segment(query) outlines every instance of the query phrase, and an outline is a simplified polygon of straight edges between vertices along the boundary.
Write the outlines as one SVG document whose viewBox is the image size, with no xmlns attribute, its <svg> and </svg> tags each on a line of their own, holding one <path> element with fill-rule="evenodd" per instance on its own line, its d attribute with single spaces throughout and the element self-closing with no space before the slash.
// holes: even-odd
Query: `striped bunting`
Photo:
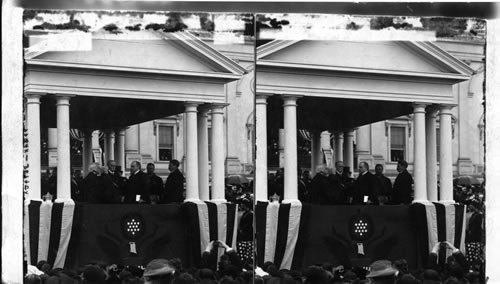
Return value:
<svg viewBox="0 0 500 284">
<path fill-rule="evenodd" d="M 71 200 L 63 202 L 44 202 L 32 200 L 25 207 L 25 222 L 24 226 L 25 242 L 28 263 L 34 265 L 43 260 L 48 262 L 54 268 L 64 268 L 68 248 L 72 229 L 75 203 Z"/>
<path fill-rule="evenodd" d="M 237 213 L 238 205 L 231 203 L 217 203 L 208 201 L 204 202 L 187 202 L 183 205 L 186 213 L 189 231 L 190 242 L 193 246 L 190 253 L 193 264 L 200 264 L 201 254 L 206 248 L 210 241 L 219 240 L 224 242 L 233 249 L 236 249 L 236 240 L 238 215 Z M 217 259 L 224 253 L 220 250 Z"/>
<path fill-rule="evenodd" d="M 428 255 L 436 243 L 444 241 L 448 241 L 462 252 L 465 253 L 465 235 L 466 205 L 453 204 L 434 202 L 435 203 L 427 202 L 425 203 L 415 203 L 412 205 L 413 215 L 417 230 L 419 258 L 422 263 L 426 260 Z M 439 264 L 445 263 L 447 257 L 451 255 L 451 251 L 447 250 L 439 252 L 438 259 Z"/>
<path fill-rule="evenodd" d="M 255 211 L 257 238 L 257 264 L 261 265 L 266 262 L 272 262 L 281 269 L 289 269 L 301 266 L 300 260 L 303 255 L 303 245 L 305 220 L 307 216 L 304 209 L 310 207 L 305 207 L 298 201 L 290 203 L 264 202 L 258 202 Z"/>
</svg>

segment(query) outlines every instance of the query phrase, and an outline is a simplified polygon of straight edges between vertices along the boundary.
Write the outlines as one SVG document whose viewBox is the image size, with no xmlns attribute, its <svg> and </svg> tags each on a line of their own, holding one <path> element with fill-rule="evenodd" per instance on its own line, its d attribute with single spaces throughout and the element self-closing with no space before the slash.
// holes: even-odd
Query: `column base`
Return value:
<svg viewBox="0 0 500 284">
<path fill-rule="evenodd" d="M 193 198 L 188 198 L 190 199 L 186 199 L 185 198 L 184 203 L 190 202 L 198 204 L 203 203 L 205 203 L 199 199 Z"/>
<path fill-rule="evenodd" d="M 227 203 L 227 200 L 225 199 L 213 199 L 209 200 L 210 202 L 219 204 L 226 203 Z"/>
<path fill-rule="evenodd" d="M 58 198 L 53 202 L 57 203 L 61 203 L 74 204 L 74 201 L 70 198 Z"/>
<path fill-rule="evenodd" d="M 31 204 L 32 201 L 41 202 L 43 202 L 43 200 L 38 198 L 32 198 L 30 199 L 26 199 L 24 202 L 25 205 L 27 205 Z"/>
<path fill-rule="evenodd" d="M 414 200 L 413 199 L 412 204 L 415 203 L 424 203 L 428 204 L 433 203 L 428 200 Z"/>
<path fill-rule="evenodd" d="M 302 203 L 297 199 L 285 199 L 280 203 L 285 204 L 289 204 L 298 203 Z"/>
<path fill-rule="evenodd" d="M 447 205 L 449 204 L 453 204 L 457 203 L 453 200 L 442 200 L 438 201 L 439 203 Z"/>
<path fill-rule="evenodd" d="M 472 161 L 470 158 L 459 158 L 457 163 L 458 173 L 460 175 L 470 175 L 474 173 L 474 169 Z"/>
</svg>

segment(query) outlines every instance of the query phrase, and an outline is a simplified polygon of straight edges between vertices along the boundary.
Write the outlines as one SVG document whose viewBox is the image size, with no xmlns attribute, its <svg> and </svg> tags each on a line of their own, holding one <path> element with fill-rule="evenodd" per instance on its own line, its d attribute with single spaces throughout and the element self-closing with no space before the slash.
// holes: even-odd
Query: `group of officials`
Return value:
<svg viewBox="0 0 500 284">
<path fill-rule="evenodd" d="M 307 187 L 307 201 L 314 204 L 372 204 L 376 205 L 383 204 L 408 204 L 412 202 L 413 188 L 412 190 L 413 178 L 407 170 L 408 165 L 406 161 L 399 161 L 397 165 L 398 174 L 393 185 L 390 179 L 383 175 L 383 165 L 377 164 L 375 168 L 375 174 L 370 173 L 368 163 L 364 162 L 359 162 L 359 174 L 356 180 L 351 177 L 344 167 L 343 162 L 339 161 L 335 163 L 335 173 L 331 173 L 325 165 L 320 165 L 317 169 L 317 173 Z"/>
<path fill-rule="evenodd" d="M 110 160 L 105 167 L 94 163 L 90 165 L 88 175 L 82 180 L 78 186 L 77 201 L 83 202 L 104 204 L 119 203 L 126 203 L 130 204 L 137 203 L 155 204 L 164 203 L 178 203 L 184 201 L 184 176 L 179 170 L 179 161 L 175 160 L 170 161 L 169 168 L 170 173 L 164 184 L 161 177 L 155 174 L 155 165 L 152 163 L 147 164 L 145 173 L 141 168 L 141 163 L 137 161 L 133 161 L 130 166 L 130 174 L 128 178 L 123 177 L 120 168 L 116 166 L 116 161 Z"/>
</svg>

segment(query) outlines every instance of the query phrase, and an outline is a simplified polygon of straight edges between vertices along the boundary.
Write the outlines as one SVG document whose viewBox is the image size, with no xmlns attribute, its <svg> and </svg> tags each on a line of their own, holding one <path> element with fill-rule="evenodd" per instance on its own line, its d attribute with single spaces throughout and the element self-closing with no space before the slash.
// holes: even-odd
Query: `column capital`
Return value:
<svg viewBox="0 0 500 284">
<path fill-rule="evenodd" d="M 415 102 L 411 105 L 413 105 L 414 113 L 425 113 L 426 107 L 430 103 Z"/>
<path fill-rule="evenodd" d="M 57 94 L 56 97 L 56 106 L 63 105 L 70 105 L 70 101 L 71 97 L 74 97 L 71 95 L 61 95 Z"/>
<path fill-rule="evenodd" d="M 224 103 L 212 103 L 210 107 L 212 114 L 223 114 L 223 111 L 225 107 L 229 105 L 230 104 Z"/>
<path fill-rule="evenodd" d="M 343 138 L 344 134 L 344 131 L 337 130 L 333 131 L 333 133 L 334 135 L 339 137 L 342 138 Z"/>
<path fill-rule="evenodd" d="M 281 96 L 283 99 L 284 100 L 296 100 L 294 101 L 298 100 L 298 99 L 303 97 L 302 95 L 286 94 L 281 94 Z"/>
<path fill-rule="evenodd" d="M 116 135 L 124 136 L 125 134 L 125 132 L 128 127 L 124 127 L 120 128 L 115 128 L 113 131 L 115 132 L 115 136 Z"/>
<path fill-rule="evenodd" d="M 267 105 L 267 99 L 270 97 L 266 95 L 256 95 L 255 100 L 255 104 L 258 105 Z"/>
<path fill-rule="evenodd" d="M 291 95 L 282 95 L 283 101 L 283 107 L 296 106 L 297 106 L 297 100 L 302 97 L 301 96 Z"/>
<path fill-rule="evenodd" d="M 105 130 L 101 130 L 103 131 L 105 135 L 109 135 L 114 136 L 115 130 L 111 129 L 103 129 Z"/>
<path fill-rule="evenodd" d="M 37 103 L 35 104 L 40 104 L 40 99 L 42 95 L 38 93 L 29 93 L 25 94 L 25 96 L 27 99 L 27 103 L 32 104 Z"/>
<path fill-rule="evenodd" d="M 439 106 L 439 110 L 440 114 L 445 114 L 449 115 L 453 114 L 451 112 L 454 107 L 456 107 L 456 105 L 450 104 L 440 104 Z"/>
<path fill-rule="evenodd" d="M 354 130 L 356 129 L 352 128 L 354 129 L 347 129 L 343 130 L 343 133 L 345 133 L 344 136 L 353 136 L 354 134 Z M 345 135 L 346 134 L 348 135 Z"/>
<path fill-rule="evenodd" d="M 259 93 L 261 92 L 255 94 L 255 98 L 264 98 L 266 99 L 274 95 L 270 93 Z"/>
<path fill-rule="evenodd" d="M 425 110 L 427 116 L 430 117 L 436 117 L 439 110 L 439 106 L 434 104 L 427 106 Z"/>
<path fill-rule="evenodd" d="M 185 112 L 196 112 L 194 113 L 198 112 L 198 107 L 200 104 L 201 103 L 193 102 L 185 102 Z"/>
<path fill-rule="evenodd" d="M 207 117 L 208 115 L 209 110 L 210 112 L 211 106 L 206 104 L 201 104 L 203 105 L 199 105 L 197 109 L 198 110 L 198 114 L 199 116 L 203 116 Z"/>
</svg>

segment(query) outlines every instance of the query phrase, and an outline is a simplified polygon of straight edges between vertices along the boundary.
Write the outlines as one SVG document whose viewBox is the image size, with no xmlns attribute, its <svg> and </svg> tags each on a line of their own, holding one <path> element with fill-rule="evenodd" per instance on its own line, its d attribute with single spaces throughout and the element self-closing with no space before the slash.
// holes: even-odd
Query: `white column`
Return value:
<svg viewBox="0 0 500 284">
<path fill-rule="evenodd" d="M 452 136 L 451 113 L 452 106 L 448 105 L 442 105 L 440 108 L 440 180 L 440 202 L 450 203 L 454 203 L 453 194 L 453 186 L 452 149 Z"/>
<path fill-rule="evenodd" d="M 118 129 L 116 130 L 115 131 L 115 140 L 114 155 L 114 159 L 116 163 L 116 165 L 121 167 L 122 171 L 125 171 L 125 129 Z"/>
<path fill-rule="evenodd" d="M 186 133 L 185 138 L 187 141 L 186 149 L 185 153 L 186 157 L 186 197 L 185 202 L 192 201 L 199 201 L 198 180 L 198 150 L 197 141 L 198 143 L 197 134 L 197 103 L 186 103 L 185 106 L 186 128 Z"/>
<path fill-rule="evenodd" d="M 57 166 L 57 128 L 48 128 L 48 139 L 47 143 L 48 153 L 48 165 L 51 169 L 52 168 Z"/>
<path fill-rule="evenodd" d="M 349 168 L 351 172 L 354 172 L 354 151 L 353 147 L 354 139 L 354 130 L 350 129 L 352 130 L 345 131 L 344 134 L 344 156 L 343 154 L 344 160 L 344 165 Z"/>
<path fill-rule="evenodd" d="M 92 132 L 92 152 L 95 159 L 95 163 L 102 165 L 101 155 L 101 151 L 99 141 L 100 131 L 98 130 L 96 130 Z"/>
<path fill-rule="evenodd" d="M 426 154 L 425 121 L 425 104 L 414 104 L 414 173 L 414 202 L 418 202 L 427 201 L 427 191 L 426 187 L 427 183 L 426 176 Z"/>
<path fill-rule="evenodd" d="M 41 200 L 41 164 L 40 159 L 41 159 L 40 124 L 40 95 L 34 94 L 26 94 L 27 100 L 26 108 L 27 114 L 27 127 L 28 151 L 27 155 L 28 169 L 28 185 L 29 189 L 28 194 L 28 198 L 34 200 L 32 199 Z"/>
<path fill-rule="evenodd" d="M 285 156 L 284 179 L 284 193 L 283 202 L 292 202 L 298 200 L 298 181 L 297 148 L 297 122 L 296 115 L 297 101 L 298 97 L 292 96 L 283 96 L 284 104 L 283 103 L 284 110 L 284 119 L 285 139 L 284 152 Z"/>
<path fill-rule="evenodd" d="M 128 127 L 125 132 L 125 152 L 128 153 L 138 153 L 139 151 L 139 126 L 136 124 Z"/>
<path fill-rule="evenodd" d="M 334 137 L 335 145 L 335 159 L 334 164 L 338 161 L 343 161 L 343 133 L 341 132 L 335 132 L 335 139 Z M 353 170 L 352 168 L 351 171 Z"/>
<path fill-rule="evenodd" d="M 217 104 L 213 104 L 211 113 L 212 121 L 212 125 L 211 129 L 212 133 L 211 139 L 212 151 L 211 159 L 212 165 L 212 196 L 211 200 L 218 202 L 225 202 L 225 189 L 224 182 L 225 174 L 224 163 L 225 159 L 224 142 L 224 124 L 223 120 L 224 110 L 225 105 Z"/>
<path fill-rule="evenodd" d="M 310 170 L 311 176 L 314 176 L 316 172 L 315 172 L 318 165 L 322 164 L 322 140 L 321 131 L 316 130 L 312 130 L 314 131 L 311 131 L 311 172 Z"/>
<path fill-rule="evenodd" d="M 268 178 L 267 155 L 267 96 L 263 95 L 257 95 L 255 101 L 255 115 L 256 123 L 255 127 L 256 135 L 256 140 L 255 177 L 255 201 L 268 201 Z"/>
<path fill-rule="evenodd" d="M 58 156 L 57 169 L 57 201 L 63 201 L 71 198 L 71 178 L 70 139 L 70 109 L 69 96 L 57 96 L 57 132 L 58 136 L 57 143 Z"/>
<path fill-rule="evenodd" d="M 426 175 L 427 183 L 427 197 L 429 201 L 434 202 L 438 202 L 437 177 L 437 162 L 436 127 L 436 118 L 438 109 L 433 106 L 427 107 L 426 114 L 426 161 L 427 171 Z"/>
<path fill-rule="evenodd" d="M 88 169 L 90 165 L 92 162 L 92 138 L 93 138 L 91 130 L 84 130 L 83 133 L 83 142 L 82 149 L 83 147 L 82 160 L 82 173 L 83 177 L 86 177 L 88 173 Z"/>
<path fill-rule="evenodd" d="M 200 106 L 197 119 L 198 127 L 198 155 L 199 159 L 198 172 L 198 177 L 199 179 L 198 184 L 199 196 L 202 201 L 206 201 L 210 200 L 209 183 L 209 169 L 208 128 L 208 109 Z"/>
<path fill-rule="evenodd" d="M 106 130 L 104 131 L 105 135 L 104 146 L 104 151 L 105 159 L 104 164 L 106 165 L 109 160 L 114 160 L 114 138 L 115 136 L 114 131 L 110 130 Z"/>
</svg>

